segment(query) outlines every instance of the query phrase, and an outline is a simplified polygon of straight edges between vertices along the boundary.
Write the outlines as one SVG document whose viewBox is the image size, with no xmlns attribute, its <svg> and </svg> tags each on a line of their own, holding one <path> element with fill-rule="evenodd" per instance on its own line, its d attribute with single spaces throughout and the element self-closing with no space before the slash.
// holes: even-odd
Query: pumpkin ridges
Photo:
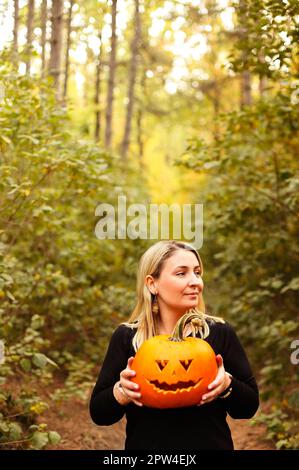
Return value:
<svg viewBox="0 0 299 470">
<path fill-rule="evenodd" d="M 132 365 L 132 369 L 136 371 L 136 375 L 132 380 L 140 385 L 141 401 L 146 406 L 158 408 L 168 408 L 175 407 L 190 406 L 198 404 L 202 396 L 207 390 L 208 384 L 212 382 L 216 376 L 218 370 L 215 353 L 209 344 L 205 340 L 193 337 L 183 338 L 182 333 L 186 323 L 192 319 L 196 319 L 196 314 L 187 314 L 180 319 L 182 327 L 176 329 L 173 336 L 165 335 L 158 335 L 144 342 L 137 352 Z M 180 383 L 186 383 L 192 380 L 196 385 L 187 389 L 181 389 L 165 391 L 153 386 L 149 380 L 155 381 L 159 384 L 167 383 L 170 388 Z M 189 369 L 185 370 L 180 361 L 184 360 L 191 361 Z M 155 361 L 168 361 L 162 370 Z M 176 334 L 176 341 L 172 340 Z"/>
</svg>

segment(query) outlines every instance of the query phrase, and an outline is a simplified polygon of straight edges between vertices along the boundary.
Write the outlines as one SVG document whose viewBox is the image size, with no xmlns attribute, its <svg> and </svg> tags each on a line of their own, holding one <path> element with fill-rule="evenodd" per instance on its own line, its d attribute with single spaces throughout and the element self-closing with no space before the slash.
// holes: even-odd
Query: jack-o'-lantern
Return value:
<svg viewBox="0 0 299 470">
<path fill-rule="evenodd" d="M 173 336 L 165 335 L 158 335 L 144 342 L 136 353 L 131 367 L 137 373 L 132 380 L 140 385 L 141 401 L 145 406 L 156 408 L 172 408 L 195 405 L 199 403 L 203 394 L 208 391 L 207 386 L 215 379 L 218 370 L 215 353 L 210 345 L 205 340 L 195 337 L 183 337 L 184 328 L 188 322 L 201 320 L 198 314 L 186 313 L 178 322 L 175 328 Z"/>
</svg>

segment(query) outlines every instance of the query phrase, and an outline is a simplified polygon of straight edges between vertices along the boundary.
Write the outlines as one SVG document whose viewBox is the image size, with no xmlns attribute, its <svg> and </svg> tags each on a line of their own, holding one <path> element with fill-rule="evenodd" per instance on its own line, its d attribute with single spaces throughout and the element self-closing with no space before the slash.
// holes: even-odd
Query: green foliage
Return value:
<svg viewBox="0 0 299 470">
<path fill-rule="evenodd" d="M 60 436 L 56 431 L 47 431 L 47 424 L 43 423 L 38 425 L 34 424 L 36 417 L 44 412 L 48 408 L 47 404 L 39 399 L 39 397 L 34 397 L 32 391 L 27 394 L 21 393 L 17 399 L 12 398 L 10 394 L 0 394 L 0 399 L 1 409 L 5 412 L 0 414 L 0 443 L 1 449 L 41 449 L 45 447 L 49 444 L 57 444 L 60 440 Z"/>
<path fill-rule="evenodd" d="M 107 339 L 107 332 L 111 333 L 118 323 L 128 316 L 133 306 L 136 263 L 135 253 L 143 249 L 144 242 L 132 244 L 128 241 L 97 240 L 94 231 L 96 223 L 95 208 L 101 201 L 117 205 L 117 197 L 129 187 L 135 175 L 129 167 L 125 176 L 118 158 L 113 158 L 98 146 L 74 138 L 68 130 L 70 123 L 65 110 L 58 106 L 48 82 L 20 75 L 3 60 L 0 79 L 4 94 L 1 111 L 0 221 L 0 337 L 5 343 L 5 360 L 1 367 L 1 382 L 3 389 L 0 408 L 2 412 L 0 438 L 2 443 L 12 446 L 28 448 L 42 448 L 57 441 L 57 435 L 40 427 L 34 429 L 36 415 L 42 413 L 49 405 L 38 398 L 33 384 L 40 388 L 51 383 L 57 370 L 65 375 L 65 388 L 55 396 L 76 394 L 86 398 L 86 390 L 93 380 L 91 371 L 104 355 Z M 147 195 L 136 186 L 127 196 L 129 200 L 139 195 L 146 200 Z M 124 187 L 119 185 L 121 174 Z"/>
<path fill-rule="evenodd" d="M 215 308 L 215 312 L 231 321 L 236 328 L 248 352 L 260 385 L 262 398 L 274 400 L 278 404 L 272 413 L 261 415 L 259 419 L 268 429 L 268 437 L 276 441 L 277 448 L 298 448 L 298 429 L 294 426 L 298 412 L 290 396 L 299 376 L 299 367 L 291 363 L 291 342 L 299 337 L 297 317 L 299 300 L 298 278 L 299 274 L 299 166 L 298 162 L 299 142 L 299 110 L 292 83 L 296 77 L 296 27 L 299 2 L 257 1 L 253 2 L 238 2 L 237 9 L 239 34 L 234 53 L 235 61 L 231 63 L 233 70 L 260 74 L 276 79 L 294 70 L 294 74 L 289 73 L 287 81 L 268 85 L 272 91 L 250 106 L 220 115 L 218 121 L 219 132 L 216 139 L 191 138 L 186 152 L 177 163 L 191 169 L 207 178 L 200 196 L 205 205 L 203 257 L 212 275 L 206 282 L 208 286 L 206 298 Z M 280 403 L 288 403 L 281 412 Z"/>
<path fill-rule="evenodd" d="M 298 20 L 299 8 L 297 0 L 289 0 L 286 2 L 278 0 L 265 0 L 243 1 L 237 0 L 232 2 L 235 8 L 238 19 L 238 28 L 237 41 L 231 56 L 232 60 L 231 65 L 235 71 L 239 71 L 250 70 L 260 75 L 271 77 L 276 79 L 282 75 L 287 75 L 288 70 L 296 56 L 299 36 L 298 35 Z"/>
<path fill-rule="evenodd" d="M 210 0 L 195 8 L 191 2 L 152 2 L 142 13 L 142 34 L 132 130 L 130 155 L 137 161 L 127 166 L 100 146 L 84 140 L 94 134 L 94 68 L 98 51 L 91 47 L 100 30 L 107 27 L 110 5 L 88 1 L 78 3 L 82 25 L 73 27 L 68 112 L 56 101 L 50 82 L 17 73 L 11 65 L 10 52 L 3 52 L 0 73 L 0 224 L 0 339 L 5 341 L 5 361 L 1 361 L 0 386 L 0 445 L 9 448 L 43 448 L 57 443 L 60 436 L 35 420 L 52 404 L 57 406 L 74 395 L 85 400 L 113 330 L 118 323 L 128 317 L 134 307 L 136 263 L 149 242 L 121 240 L 97 240 L 94 234 L 96 205 L 105 201 L 116 207 L 118 195 L 126 193 L 127 201 L 148 203 L 147 184 L 156 199 L 172 203 L 173 199 L 204 202 L 204 245 L 202 251 L 206 266 L 205 299 L 215 307 L 215 312 L 232 321 L 247 348 L 265 398 L 284 404 L 283 412 L 276 407 L 272 414 L 260 416 L 279 448 L 298 448 L 293 424 L 298 400 L 292 391 L 298 377 L 298 367 L 290 363 L 291 341 L 298 338 L 297 313 L 299 284 L 298 161 L 298 7 L 298 1 L 259 0 L 234 2 L 233 27 L 225 26 L 218 3 Z M 127 12 L 128 22 L 118 27 L 119 43 L 115 96 L 114 149 L 122 140 L 125 112 L 124 99 L 127 95 L 134 8 L 132 2 Z M 259 78 L 267 77 L 265 99 L 238 111 L 238 73 L 250 73 L 253 100 L 257 95 Z M 170 168 L 169 164 L 184 145 L 184 139 L 196 134 L 180 162 L 185 168 Z M 103 122 L 107 85 L 106 66 L 101 69 L 101 98 L 99 106 Z M 61 387 L 51 392 L 46 400 L 39 396 L 39 389 L 51 385 L 54 377 L 62 380 Z M 109 38 L 102 36 L 103 64 L 109 62 Z M 73 70 L 84 75 L 86 83 L 76 92 Z M 86 64 L 76 64 L 76 53 L 86 45 Z M 24 25 L 27 10 L 27 4 L 20 10 L 20 20 Z M 31 61 L 39 68 L 37 51 Z M 24 63 L 26 56 L 21 54 L 18 60 Z M 231 48 L 230 64 L 226 59 Z M 157 31 L 150 37 L 150 28 Z M 140 172 L 133 170 L 140 164 Z"/>
<path fill-rule="evenodd" d="M 253 419 L 253 424 L 264 424 L 267 430 L 265 438 L 272 441 L 276 442 L 276 447 L 278 450 L 287 449 L 298 449 L 299 445 L 298 411 L 297 414 L 297 418 L 293 416 L 290 420 L 288 413 L 276 407 L 272 407 L 271 411 L 267 413 L 262 413 L 257 417 Z"/>
</svg>

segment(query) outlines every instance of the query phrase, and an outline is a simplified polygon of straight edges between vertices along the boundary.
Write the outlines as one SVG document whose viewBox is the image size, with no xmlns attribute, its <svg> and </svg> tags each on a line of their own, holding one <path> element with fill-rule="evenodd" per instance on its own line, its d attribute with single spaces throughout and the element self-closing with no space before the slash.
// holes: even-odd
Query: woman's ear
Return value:
<svg viewBox="0 0 299 470">
<path fill-rule="evenodd" d="M 151 275 L 147 275 L 149 276 L 146 276 L 145 283 L 150 292 L 154 295 L 156 294 L 156 289 L 153 277 Z"/>
</svg>

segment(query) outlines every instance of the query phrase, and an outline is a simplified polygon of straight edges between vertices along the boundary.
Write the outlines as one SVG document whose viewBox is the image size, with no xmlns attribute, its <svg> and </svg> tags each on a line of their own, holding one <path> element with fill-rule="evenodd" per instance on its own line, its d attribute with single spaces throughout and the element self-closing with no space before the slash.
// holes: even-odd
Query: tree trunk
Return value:
<svg viewBox="0 0 299 470">
<path fill-rule="evenodd" d="M 139 165 L 141 169 L 143 168 L 144 152 L 144 146 L 142 130 L 142 123 L 143 113 L 141 107 L 139 107 L 137 113 L 137 137 L 138 149 Z"/>
<path fill-rule="evenodd" d="M 35 1 L 34 0 L 30 0 L 28 1 L 27 22 L 27 27 L 26 48 L 26 73 L 30 75 L 31 63 L 31 53 L 32 41 L 33 33 L 34 15 L 34 11 Z"/>
<path fill-rule="evenodd" d="M 140 0 L 135 0 L 135 31 L 134 36 L 131 47 L 132 55 L 131 63 L 129 75 L 128 101 L 125 128 L 121 151 L 122 158 L 125 160 L 127 158 L 127 154 L 129 146 L 131 129 L 132 118 L 133 114 L 133 109 L 135 97 L 134 96 L 134 91 L 137 73 L 138 60 L 139 46 L 141 34 L 140 5 Z"/>
<path fill-rule="evenodd" d="M 95 109 L 95 140 L 97 143 L 100 139 L 101 135 L 101 112 L 100 105 L 101 85 L 101 81 L 102 59 L 102 36 L 101 31 L 100 31 L 98 36 L 100 41 L 100 46 L 98 55 L 96 63 L 96 72 L 95 95 L 94 99 Z"/>
<path fill-rule="evenodd" d="M 218 141 L 220 136 L 219 121 L 220 106 L 221 96 L 220 86 L 218 82 L 216 80 L 215 82 L 215 86 L 213 96 L 213 100 L 214 118 L 214 127 L 213 132 L 215 140 Z"/>
<path fill-rule="evenodd" d="M 14 59 L 13 57 L 14 62 L 17 62 L 18 52 L 18 41 L 19 21 L 19 0 L 14 0 L 14 17 L 13 36 L 13 51 Z"/>
<path fill-rule="evenodd" d="M 67 94 L 67 88 L 69 72 L 69 53 L 71 42 L 71 31 L 72 13 L 74 2 L 74 0 L 70 0 L 70 4 L 69 9 L 67 21 L 67 34 L 66 43 L 65 64 L 65 72 L 64 81 L 63 96 L 63 100 L 65 101 Z"/>
<path fill-rule="evenodd" d="M 42 0 L 41 7 L 40 15 L 41 29 L 41 74 L 43 77 L 45 70 L 45 60 L 46 40 L 46 34 L 47 14 L 47 0 Z"/>
<path fill-rule="evenodd" d="M 138 150 L 139 166 L 141 170 L 144 168 L 144 150 L 143 129 L 143 125 L 142 127 L 143 121 L 143 109 L 144 105 L 142 100 L 139 100 L 137 114 L 137 138 Z M 141 78 L 140 87 L 142 96 L 146 96 L 146 69 L 144 69 Z"/>
<path fill-rule="evenodd" d="M 243 69 L 240 79 L 240 107 L 247 106 L 251 105 L 252 101 L 251 90 L 251 76 L 249 70 Z M 246 38 L 248 34 L 248 26 L 247 22 L 248 14 L 247 16 L 248 5 L 246 0 L 239 0 L 239 21 L 241 28 L 240 39 Z M 247 63 L 248 55 L 248 51 L 243 51 L 242 56 L 242 61 L 245 65 Z"/>
<path fill-rule="evenodd" d="M 266 91 L 267 83 L 267 78 L 264 74 L 260 73 L 259 78 L 259 92 L 261 97 L 265 95 Z M 265 59 L 264 52 L 262 49 L 259 54 L 259 62 L 263 64 L 265 63 Z"/>
<path fill-rule="evenodd" d="M 63 14 L 63 0 L 52 0 L 52 16 L 51 21 L 52 25 L 51 40 L 51 48 L 49 64 L 49 75 L 53 76 L 54 82 L 54 86 L 56 90 L 56 95 L 58 99 L 59 93 L 59 81 L 61 72 L 60 68 L 61 64 L 62 38 L 62 28 L 63 24 L 62 20 Z"/>
<path fill-rule="evenodd" d="M 110 54 L 109 73 L 108 86 L 107 97 L 106 118 L 105 141 L 105 146 L 109 149 L 111 145 L 112 131 L 112 119 L 113 107 L 114 91 L 114 87 L 116 64 L 116 26 L 117 4 L 117 0 L 112 0 L 112 23 L 111 27 L 112 31 L 111 40 L 111 49 Z"/>
<path fill-rule="evenodd" d="M 252 104 L 251 87 L 251 75 L 249 71 L 243 71 L 241 75 L 241 108 L 244 106 L 248 106 Z"/>
</svg>

